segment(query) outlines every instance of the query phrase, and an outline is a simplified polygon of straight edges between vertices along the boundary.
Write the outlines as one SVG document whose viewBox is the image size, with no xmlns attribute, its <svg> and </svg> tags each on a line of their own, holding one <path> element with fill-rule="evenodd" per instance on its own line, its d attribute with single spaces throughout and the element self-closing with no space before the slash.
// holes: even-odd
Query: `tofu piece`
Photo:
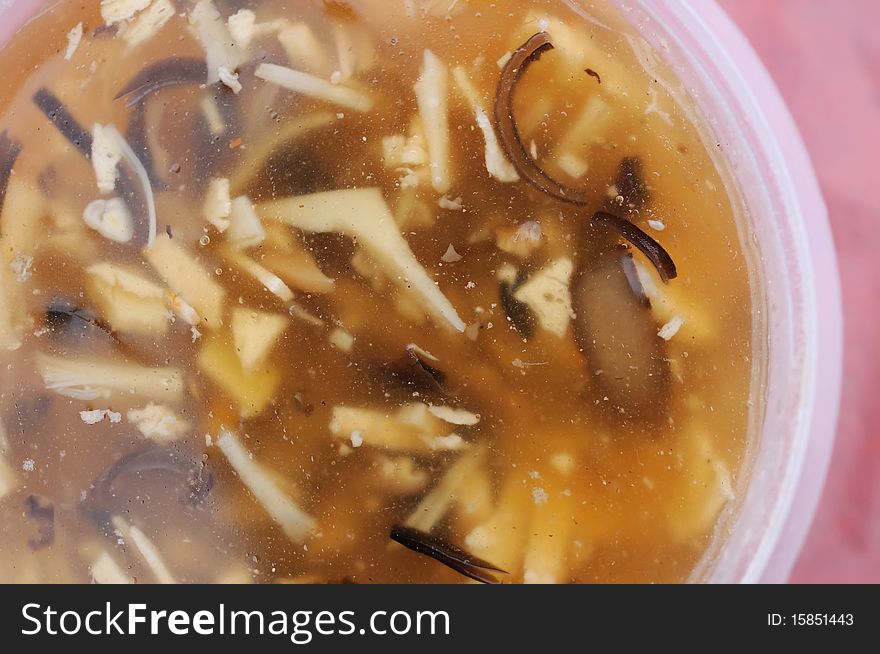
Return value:
<svg viewBox="0 0 880 654">
<path fill-rule="evenodd" d="M 702 341 L 707 341 L 718 337 L 720 331 L 716 320 L 700 305 L 688 297 L 688 289 L 682 289 L 680 285 L 665 285 L 659 282 L 656 271 L 637 258 L 633 258 L 639 281 L 651 306 L 651 311 L 661 328 L 658 333 L 659 337 L 669 340 L 678 334 L 681 339 L 693 338 Z"/>
<path fill-rule="evenodd" d="M 214 278 L 212 274 L 201 265 L 192 253 L 174 241 L 166 234 L 160 234 L 153 245 L 144 250 L 144 256 L 155 269 L 168 286 L 196 310 L 208 329 L 218 329 L 222 324 L 222 320 L 225 297 L 225 291 Z"/>
<path fill-rule="evenodd" d="M 279 220 L 307 232 L 334 232 L 356 239 L 360 247 L 368 251 L 372 259 L 398 288 L 418 300 L 421 308 L 441 322 L 460 332 L 464 331 L 465 325 L 451 304 L 415 257 L 401 233 L 379 189 L 375 188 L 365 188 L 323 192 L 264 203 L 258 206 L 258 213 L 268 220 Z"/>
<path fill-rule="evenodd" d="M 517 225 L 505 225 L 496 229 L 496 246 L 502 251 L 524 259 L 530 256 L 545 243 L 546 239 L 540 223 L 533 221 L 527 221 Z"/>
<path fill-rule="evenodd" d="M 592 146 L 601 144 L 606 141 L 608 131 L 611 127 L 614 115 L 611 105 L 599 95 L 593 94 L 588 97 L 576 119 L 570 124 L 554 147 L 552 155 L 560 169 L 568 175 L 575 179 L 579 179 L 585 175 L 589 168 L 589 160 L 585 158 L 589 153 Z"/>
<path fill-rule="evenodd" d="M 435 416 L 453 425 L 466 426 L 472 426 L 478 424 L 480 420 L 480 415 L 471 412 L 464 409 L 441 405 L 429 405 L 428 411 Z"/>
<path fill-rule="evenodd" d="M 70 30 L 67 35 L 68 42 L 64 57 L 65 60 L 71 60 L 78 48 L 83 35 L 83 23 L 80 22 Z"/>
<path fill-rule="evenodd" d="M 2 422 L 0 422 L 0 502 L 6 496 L 13 492 L 19 485 L 19 479 L 8 459 L 9 453 L 9 444 L 5 428 Z"/>
<path fill-rule="evenodd" d="M 222 431 L 216 440 L 216 444 L 240 479 L 266 511 L 292 541 L 299 543 L 304 542 L 316 527 L 315 520 L 285 494 L 259 463 L 255 462 L 252 454 L 246 450 L 236 435 L 229 431 Z"/>
<path fill-rule="evenodd" d="M 465 537 L 464 542 L 466 548 L 475 555 L 507 571 L 517 570 L 523 560 L 524 546 L 529 530 L 523 526 L 528 522 L 529 514 L 533 505 L 528 487 L 521 478 L 511 474 L 503 483 L 496 505 L 487 519 L 469 532 Z"/>
<path fill-rule="evenodd" d="M 112 522 L 116 530 L 124 540 L 132 544 L 142 559 L 153 573 L 157 582 L 161 584 L 177 584 L 176 580 L 170 571 L 160 551 L 146 534 L 138 528 L 130 524 L 121 516 L 117 515 L 112 518 Z"/>
<path fill-rule="evenodd" d="M 319 78 L 328 79 L 333 71 L 333 64 L 330 56 L 323 44 L 306 23 L 299 22 L 290 25 L 279 31 L 278 38 L 287 56 L 291 67 Z"/>
<path fill-rule="evenodd" d="M 353 336 L 347 331 L 341 328 L 336 328 L 329 334 L 329 341 L 333 347 L 343 352 L 349 353 L 352 351 L 355 340 Z"/>
<path fill-rule="evenodd" d="M 352 407 L 340 405 L 334 407 L 329 428 L 332 434 L 342 440 L 350 440 L 354 433 L 363 444 L 395 451 L 413 453 L 429 453 L 435 451 L 464 449 L 468 444 L 458 435 L 453 433 L 449 424 L 431 414 L 427 405 L 420 403 L 412 403 L 403 406 L 393 413 L 379 409 Z"/>
<path fill-rule="evenodd" d="M 519 176 L 513 165 L 506 156 L 499 143 L 492 121 L 484 104 L 464 68 L 460 66 L 453 69 L 453 78 L 460 92 L 470 106 L 475 115 L 476 122 L 483 135 L 485 146 L 485 166 L 490 176 L 502 182 L 514 182 L 519 180 Z"/>
<path fill-rule="evenodd" d="M 0 254 L 0 262 L 6 270 L 15 257 L 33 256 L 46 236 L 43 221 L 50 213 L 49 203 L 35 182 L 24 175 L 11 175 L 0 219 L 0 243 L 2 247 Z M 75 221 L 81 225 L 81 216 L 77 215 Z"/>
<path fill-rule="evenodd" d="M 287 327 L 289 322 L 285 316 L 246 308 L 237 307 L 232 311 L 231 330 L 235 349 L 242 367 L 245 371 L 253 371 L 263 365 L 282 334 Z"/>
<path fill-rule="evenodd" d="M 235 348 L 223 334 L 201 339 L 203 344 L 197 358 L 197 364 L 201 372 L 218 386 L 235 404 L 239 414 L 244 419 L 251 418 L 263 412 L 273 400 L 281 381 L 281 375 L 276 366 L 268 363 L 250 370 L 244 370 Z"/>
<path fill-rule="evenodd" d="M 0 305 L 3 309 L 0 313 L 0 348 L 10 351 L 18 349 L 21 345 L 25 329 L 24 319 L 25 315 L 23 297 L 19 282 L 15 280 L 12 272 L 0 257 Z"/>
<path fill-rule="evenodd" d="M 260 245 L 266 239 L 266 231 L 251 201 L 245 196 L 239 196 L 232 200 L 230 205 L 229 224 L 224 236 L 229 246 L 235 249 L 244 249 Z"/>
<path fill-rule="evenodd" d="M 466 483 L 478 468 L 485 464 L 485 448 L 476 448 L 462 454 L 447 470 L 443 475 L 440 480 L 419 503 L 405 521 L 407 526 L 429 533 L 439 521 L 443 519 L 450 507 L 455 503 L 466 499 L 461 492 Z"/>
<path fill-rule="evenodd" d="M 188 421 L 181 417 L 179 412 L 166 405 L 151 403 L 141 408 L 129 410 L 126 415 L 127 420 L 136 426 L 143 436 L 161 445 L 166 445 L 179 440 L 191 432 L 192 428 Z"/>
<path fill-rule="evenodd" d="M 88 204 L 84 210 L 83 219 L 86 224 L 105 238 L 114 242 L 125 243 L 131 241 L 134 236 L 134 221 L 128 208 L 124 201 L 118 196 L 107 200 L 99 199 Z"/>
<path fill-rule="evenodd" d="M 36 368 L 45 383 L 46 389 L 67 397 L 85 400 L 129 396 L 150 398 L 158 401 L 175 403 L 181 400 L 184 392 L 183 377 L 178 369 L 167 367 L 148 367 L 102 359 L 88 358 L 76 359 L 50 355 L 38 352 L 35 357 Z"/>
<path fill-rule="evenodd" d="M 101 0 L 100 7 L 101 15 L 106 25 L 112 25 L 131 18 L 138 12 L 146 8 L 152 0 Z"/>
<path fill-rule="evenodd" d="M 98 189 L 102 193 L 110 193 L 114 191 L 118 174 L 118 165 L 122 159 L 122 153 L 110 131 L 103 125 L 95 123 L 92 130 L 92 137 L 91 160 L 94 171 Z"/>
<path fill-rule="evenodd" d="M 230 226 L 230 216 L 232 209 L 232 201 L 230 197 L 230 183 L 228 178 L 214 178 L 209 183 L 203 207 L 203 215 L 207 221 L 222 233 Z"/>
<path fill-rule="evenodd" d="M 286 89 L 303 94 L 307 96 L 359 112 L 369 112 L 373 107 L 374 103 L 370 96 L 349 86 L 335 85 L 328 81 L 300 71 L 274 64 L 262 63 L 256 69 L 255 76 L 268 82 L 276 84 Z"/>
<path fill-rule="evenodd" d="M 106 585 L 115 584 L 129 584 L 134 583 L 133 578 L 126 574 L 110 555 L 106 551 L 102 551 L 89 566 L 89 572 L 93 583 Z"/>
<path fill-rule="evenodd" d="M 428 472 L 418 467 L 413 458 L 405 455 L 392 458 L 381 454 L 376 459 L 380 477 L 383 481 L 383 487 L 390 492 L 402 495 L 411 495 L 421 490 L 428 482 Z"/>
<path fill-rule="evenodd" d="M 444 63 L 427 48 L 423 56 L 423 62 L 419 77 L 413 87 L 426 136 L 430 175 L 433 188 L 440 194 L 446 193 L 450 188 L 452 183 L 448 113 L 448 71 Z"/>
<path fill-rule="evenodd" d="M 127 44 L 129 48 L 133 48 L 153 38 L 175 15 L 175 7 L 171 0 L 153 0 L 151 5 L 131 22 L 124 25 L 121 29 L 119 35 Z"/>
<path fill-rule="evenodd" d="M 256 280 L 268 291 L 285 303 L 291 303 L 294 299 L 293 291 L 286 285 L 282 279 L 250 257 L 243 253 L 226 247 L 223 251 L 223 256 L 232 264 Z"/>
<path fill-rule="evenodd" d="M 193 8 L 189 11 L 188 18 L 191 29 L 205 51 L 208 72 L 207 83 L 214 84 L 220 81 L 220 67 L 233 72 L 249 58 L 248 50 L 237 46 L 235 40 L 230 33 L 226 23 L 211 0 L 199 0 Z"/>
<path fill-rule="evenodd" d="M 571 305 L 570 282 L 574 266 L 570 259 L 563 257 L 553 262 L 533 275 L 514 292 L 515 300 L 526 303 L 534 312 L 541 327 L 561 338 L 566 335 L 570 322 L 575 316 Z"/>
<path fill-rule="evenodd" d="M 572 538 L 572 523 L 573 508 L 570 496 L 553 491 L 545 502 L 536 504 L 533 509 L 525 549 L 523 568 L 523 582 L 527 584 L 557 584 L 568 582 L 566 575 L 568 569 L 567 560 Z"/>
<path fill-rule="evenodd" d="M 702 537 L 711 530 L 723 509 L 735 499 L 734 481 L 726 461 L 718 453 L 711 440 L 710 433 L 700 426 L 691 426 L 681 437 L 681 442 L 676 449 L 677 453 L 676 464 L 678 479 L 676 491 L 670 494 L 670 502 L 667 512 L 668 528 L 672 537 L 683 542 Z"/>
</svg>

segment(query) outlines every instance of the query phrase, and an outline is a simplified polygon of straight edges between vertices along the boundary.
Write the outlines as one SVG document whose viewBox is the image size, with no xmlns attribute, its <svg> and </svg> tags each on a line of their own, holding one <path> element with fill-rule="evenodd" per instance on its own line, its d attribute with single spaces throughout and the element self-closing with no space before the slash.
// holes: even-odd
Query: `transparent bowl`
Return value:
<svg viewBox="0 0 880 654">
<path fill-rule="evenodd" d="M 726 174 L 730 194 L 740 213 L 742 242 L 753 251 L 755 307 L 755 360 L 766 364 L 755 372 L 752 397 L 752 430 L 747 475 L 728 520 L 720 525 L 714 543 L 692 575 L 692 580 L 717 583 L 738 582 L 783 582 L 787 579 L 805 538 L 822 491 L 833 444 L 840 395 L 842 356 L 842 315 L 836 259 L 825 206 L 802 140 L 781 96 L 752 48 L 724 12 L 712 0 L 614 0 L 630 24 L 667 62 L 710 132 L 703 135 L 707 144 L 721 143 L 719 165 Z M 587 3 L 568 1 L 575 10 Z"/>
<path fill-rule="evenodd" d="M 793 121 L 771 79 L 747 41 L 712 0 L 612 0 L 643 39 L 659 52 L 677 76 L 675 92 L 688 95 L 707 128 L 705 142 L 722 144 L 718 164 L 727 174 L 728 188 L 741 216 L 742 241 L 753 254 L 755 301 L 755 360 L 765 363 L 755 370 L 752 403 L 752 434 L 747 474 L 727 520 L 721 523 L 713 543 L 691 577 L 692 581 L 719 583 L 740 582 L 781 582 L 787 579 L 805 537 L 822 490 L 833 443 L 840 391 L 842 354 L 842 319 L 837 266 L 825 208 L 809 159 Z M 0 45 L 50 2 L 43 0 L 0 0 Z M 588 0 L 560 0 L 575 12 L 585 12 Z"/>
</svg>

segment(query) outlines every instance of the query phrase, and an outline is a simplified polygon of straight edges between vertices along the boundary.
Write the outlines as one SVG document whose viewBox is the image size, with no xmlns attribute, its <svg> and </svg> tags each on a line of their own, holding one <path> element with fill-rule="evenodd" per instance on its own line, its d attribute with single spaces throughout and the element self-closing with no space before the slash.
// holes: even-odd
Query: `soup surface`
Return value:
<svg viewBox="0 0 880 654">
<path fill-rule="evenodd" d="M 0 95 L 0 580 L 8 582 L 469 582 L 675 582 L 689 578 L 735 497 L 747 440 L 752 318 L 748 270 L 727 191 L 674 80 L 657 56 L 603 3 L 455 0 L 199 0 L 92 0 L 58 3 L 33 20 L 0 51 L 6 82 Z"/>
</svg>

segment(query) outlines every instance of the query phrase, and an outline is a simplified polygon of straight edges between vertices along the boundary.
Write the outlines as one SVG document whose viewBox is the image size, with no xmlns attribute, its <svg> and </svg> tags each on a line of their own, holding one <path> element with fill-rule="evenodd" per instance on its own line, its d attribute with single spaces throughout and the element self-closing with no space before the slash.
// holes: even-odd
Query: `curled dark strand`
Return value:
<svg viewBox="0 0 880 654">
<path fill-rule="evenodd" d="M 170 449 L 155 447 L 132 452 L 121 457 L 101 474 L 93 483 L 91 492 L 82 507 L 95 521 L 99 526 L 108 526 L 113 512 L 111 507 L 116 496 L 114 485 L 118 478 L 130 475 L 140 476 L 147 473 L 163 472 L 175 475 L 180 478 L 183 495 L 180 500 L 186 505 L 195 506 L 204 501 L 214 485 L 214 477 L 200 459 L 184 455 Z"/>
<path fill-rule="evenodd" d="M 599 211 L 593 215 L 592 222 L 609 227 L 619 233 L 622 237 L 645 255 L 655 267 L 662 281 L 666 283 L 677 276 L 676 267 L 670 255 L 659 243 L 630 221 L 606 212 Z"/>
<path fill-rule="evenodd" d="M 5 129 L 0 135 L 0 215 L 2 215 L 6 195 L 12 172 L 18 157 L 22 150 L 22 144 L 8 137 L 8 133 Z"/>
<path fill-rule="evenodd" d="M 529 38 L 527 42 L 515 51 L 506 64 L 500 76 L 494 109 L 496 125 L 500 141 L 508 157 L 520 175 L 538 189 L 557 199 L 574 204 L 585 204 L 590 200 L 585 192 L 567 186 L 555 180 L 540 168 L 528 153 L 523 143 L 513 116 L 513 94 L 518 81 L 530 63 L 538 59 L 544 52 L 553 48 L 547 33 L 539 32 Z"/>
<path fill-rule="evenodd" d="M 118 100 L 125 97 L 125 103 L 127 107 L 132 107 L 138 104 L 151 94 L 163 88 L 176 85 L 199 84 L 204 83 L 207 77 L 207 65 L 204 59 L 181 57 L 170 57 L 153 63 L 142 70 L 130 80 L 114 99 Z"/>
<path fill-rule="evenodd" d="M 500 583 L 499 579 L 488 571 L 507 572 L 491 564 L 440 538 L 417 529 L 401 525 L 397 525 L 391 528 L 390 538 L 404 546 L 418 553 L 426 555 L 461 574 L 477 581 L 488 584 L 496 584 Z"/>
<path fill-rule="evenodd" d="M 87 159 L 91 159 L 92 139 L 91 134 L 83 128 L 67 109 L 58 97 L 44 87 L 38 90 L 32 98 L 34 103 L 47 117 L 65 138 Z"/>
</svg>

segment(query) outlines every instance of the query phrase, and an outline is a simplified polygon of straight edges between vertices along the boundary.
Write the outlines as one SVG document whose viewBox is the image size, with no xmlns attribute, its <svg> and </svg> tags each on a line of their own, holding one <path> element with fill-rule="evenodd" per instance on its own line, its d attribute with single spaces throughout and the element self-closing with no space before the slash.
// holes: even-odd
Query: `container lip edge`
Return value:
<svg viewBox="0 0 880 654">
<path fill-rule="evenodd" d="M 741 579 L 745 583 L 777 583 L 786 581 L 798 557 L 818 507 L 830 463 L 839 411 L 842 375 L 843 319 L 839 271 L 826 206 L 807 150 L 797 126 L 778 88 L 760 58 L 739 28 L 714 0 L 701 0 L 698 5 L 691 0 L 659 0 L 693 35 L 701 32 L 711 36 L 712 47 L 705 50 L 715 65 L 732 66 L 740 76 L 738 84 L 748 78 L 748 95 L 754 101 L 756 88 L 760 88 L 761 102 L 749 102 L 755 115 L 768 129 L 760 129 L 768 139 L 765 150 L 775 150 L 784 164 L 774 172 L 788 188 L 797 188 L 792 222 L 801 237 L 804 257 L 798 262 L 802 278 L 808 285 L 803 326 L 808 335 L 804 361 L 805 377 L 800 386 L 804 393 L 795 428 L 802 442 L 800 461 L 794 471 L 791 491 L 772 512 L 783 517 L 783 523 L 762 539 L 758 552 Z M 813 485 L 804 484 L 808 472 L 812 474 Z M 812 211 L 804 211 L 807 204 L 813 204 Z M 796 513 L 791 510 L 794 505 L 800 506 Z"/>
</svg>

